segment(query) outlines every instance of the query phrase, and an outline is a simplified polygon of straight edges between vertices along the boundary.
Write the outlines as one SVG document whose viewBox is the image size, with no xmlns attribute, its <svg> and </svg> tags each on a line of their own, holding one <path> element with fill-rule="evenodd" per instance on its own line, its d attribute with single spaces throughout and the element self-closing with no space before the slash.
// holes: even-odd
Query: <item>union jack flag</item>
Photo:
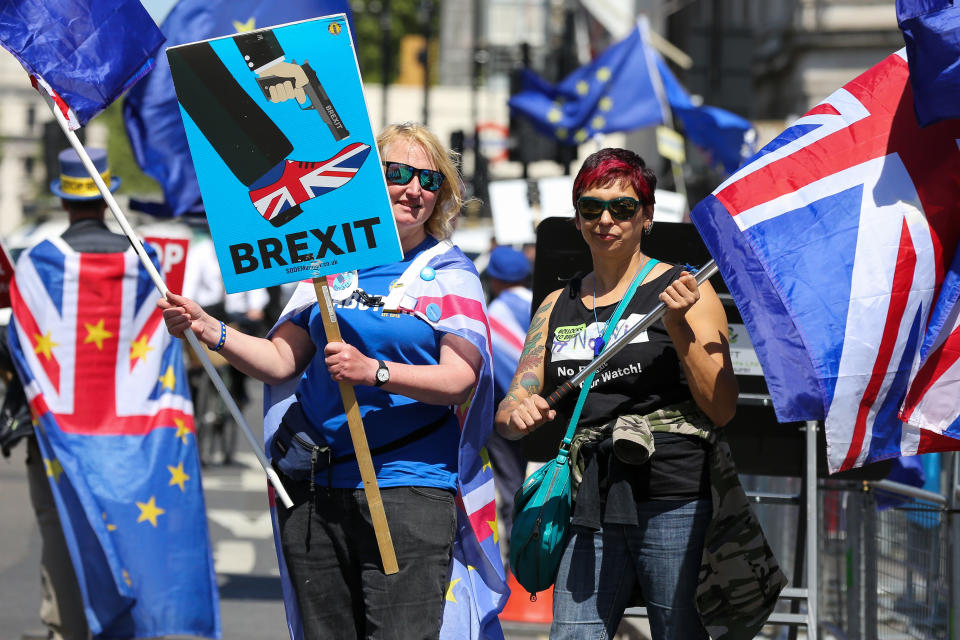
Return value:
<svg viewBox="0 0 960 640">
<path fill-rule="evenodd" d="M 287 160 L 282 167 L 282 174 L 266 186 L 251 189 L 250 198 L 256 208 L 266 220 L 273 220 L 283 212 L 298 206 L 307 200 L 322 195 L 342 186 L 354 177 L 369 153 L 371 146 L 361 143 L 354 143 L 349 145 L 328 160 L 317 162 L 302 162 Z"/>
<path fill-rule="evenodd" d="M 440 637 L 444 640 L 503 640 L 498 617 L 508 595 L 499 547 L 493 472 L 485 446 L 493 425 L 492 380 L 490 337 L 482 289 L 473 264 L 459 249 L 446 240 L 420 254 L 391 289 L 383 309 L 413 314 L 442 332 L 450 332 L 471 342 L 483 356 L 484 365 L 472 397 L 455 411 L 461 427 L 458 461 L 458 520 Z M 265 387 L 264 442 L 270 442 L 299 382 L 295 379 L 280 385 Z M 274 507 L 275 534 L 290 634 L 294 640 L 303 639 L 295 596 L 288 579 L 279 541 Z M 311 280 L 299 283 L 277 325 L 316 302 L 315 290 Z M 434 268 L 436 277 L 428 281 L 418 277 L 424 267 Z"/>
<path fill-rule="evenodd" d="M 779 421 L 825 419 L 830 472 L 903 455 L 960 449 L 960 408 L 955 391 L 959 376 L 960 333 L 957 326 L 958 267 L 956 252 L 960 231 L 957 204 L 960 200 L 960 120 L 946 120 L 922 129 L 917 123 L 904 51 L 891 55 L 831 95 L 788 128 L 695 208 L 692 216 L 734 296 L 757 350 Z"/>
<path fill-rule="evenodd" d="M 87 620 L 95 637 L 152 637 L 172 635 L 220 636 L 218 596 L 209 542 L 189 392 L 179 343 L 170 338 L 161 320 L 152 281 L 132 249 L 122 253 L 77 253 L 59 238 L 37 244 L 19 258 L 11 294 L 13 315 L 8 330 L 10 349 L 37 425 L 36 434 L 81 592 Z"/>
</svg>

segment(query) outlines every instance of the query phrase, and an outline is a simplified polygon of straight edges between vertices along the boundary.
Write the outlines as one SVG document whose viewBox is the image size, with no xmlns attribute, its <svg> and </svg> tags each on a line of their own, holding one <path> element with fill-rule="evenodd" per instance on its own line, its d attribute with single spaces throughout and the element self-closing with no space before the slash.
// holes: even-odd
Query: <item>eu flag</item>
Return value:
<svg viewBox="0 0 960 640">
<path fill-rule="evenodd" d="M 525 82 L 524 90 L 509 99 L 510 108 L 526 117 L 543 133 L 559 141 L 571 144 L 583 143 L 596 134 L 633 130 L 664 123 L 666 106 L 659 81 L 653 49 L 646 45 L 646 20 L 640 20 L 630 35 L 607 49 L 592 62 L 574 71 L 554 87 L 527 72 L 534 82 Z"/>
<path fill-rule="evenodd" d="M 904 36 L 918 122 L 925 126 L 943 119 L 960 117 L 960 5 L 952 0 L 897 0 L 896 5 L 898 22 Z"/>
<path fill-rule="evenodd" d="M 221 637 L 218 596 L 206 520 L 191 405 L 180 344 L 170 337 L 162 321 L 152 281 L 132 248 L 123 253 L 77 253 L 58 238 L 38 244 L 19 257 L 11 295 L 13 315 L 8 330 L 10 349 L 36 424 L 36 435 L 83 600 L 88 625 L 96 638 L 139 638 L 178 635 Z"/>
<path fill-rule="evenodd" d="M 134 155 L 141 169 L 160 184 L 164 193 L 164 204 L 133 202 L 133 207 L 155 215 L 177 216 L 190 212 L 202 212 L 203 205 L 167 60 L 162 55 L 155 70 L 129 92 L 124 102 L 124 121 Z M 264 0 L 179 0 L 160 27 L 170 47 L 177 45 L 330 14 L 346 13 L 353 32 L 351 14 L 347 0 L 287 0 L 280 2 Z"/>
<path fill-rule="evenodd" d="M 570 144 L 580 144 L 597 134 L 632 130 L 669 122 L 668 107 L 682 124 L 686 137 L 709 154 L 714 162 L 730 173 L 736 170 L 744 159 L 753 155 L 752 136 L 753 128 L 749 121 L 735 114 L 716 107 L 695 104 L 660 56 L 647 42 L 647 21 L 641 18 L 634 30 L 623 40 L 609 47 L 597 59 L 575 71 L 555 87 L 526 68 L 522 79 L 523 90 L 510 98 L 509 107 L 528 118 L 541 133 Z"/>
<path fill-rule="evenodd" d="M 720 108 L 707 105 L 696 105 L 690 96 L 673 74 L 661 56 L 657 55 L 657 64 L 667 100 L 676 119 L 682 123 L 684 136 L 709 155 L 714 164 L 720 165 L 728 174 L 736 171 L 745 159 L 750 158 L 754 153 L 755 132 L 751 123 L 737 114 Z"/>
<path fill-rule="evenodd" d="M 14 55 L 24 67 L 52 97 L 74 129 L 85 124 L 104 109 L 153 67 L 155 53 L 163 42 L 162 34 L 138 0 L 18 0 L 0 2 L 0 44 Z"/>
</svg>

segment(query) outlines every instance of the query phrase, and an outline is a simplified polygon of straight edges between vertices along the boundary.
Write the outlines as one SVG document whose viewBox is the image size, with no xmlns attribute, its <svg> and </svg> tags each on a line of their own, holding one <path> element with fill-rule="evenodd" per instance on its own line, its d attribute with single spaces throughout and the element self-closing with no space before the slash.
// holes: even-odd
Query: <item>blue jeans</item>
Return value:
<svg viewBox="0 0 960 640">
<path fill-rule="evenodd" d="M 635 588 L 639 587 L 645 599 L 654 640 L 707 640 L 708 636 L 700 621 L 695 605 L 695 592 L 706 530 L 713 514 L 710 498 L 690 501 L 650 501 L 637 503 L 640 526 L 606 525 L 600 531 L 574 526 L 560 565 L 554 589 L 554 619 L 550 634 L 551 640 L 588 640 L 610 638 L 614 636 Z"/>
<path fill-rule="evenodd" d="M 300 607 L 306 640 L 435 640 L 439 634 L 456 524 L 456 509 L 453 491 L 428 487 L 397 487 L 380 489 L 400 572 L 388 576 L 383 573 L 379 551 L 363 490 L 317 488 L 314 500 L 299 501 L 292 510 L 278 509 L 282 548 Z"/>
</svg>

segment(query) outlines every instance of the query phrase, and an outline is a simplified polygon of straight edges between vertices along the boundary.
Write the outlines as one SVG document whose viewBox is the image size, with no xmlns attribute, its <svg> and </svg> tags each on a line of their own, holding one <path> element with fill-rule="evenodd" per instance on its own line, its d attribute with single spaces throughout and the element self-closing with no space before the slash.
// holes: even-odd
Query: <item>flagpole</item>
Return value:
<svg viewBox="0 0 960 640">
<path fill-rule="evenodd" d="M 647 61 L 649 75 L 660 103 L 664 124 L 672 130 L 676 131 L 672 115 L 672 109 L 668 103 L 659 71 L 650 58 L 649 49 L 645 54 Z M 687 199 L 687 193 L 682 164 L 669 159 L 672 175 L 674 179 L 675 190 Z M 655 33 L 650 29 L 648 18 L 644 15 L 640 15 L 637 21 L 637 27 L 640 31 L 644 44 L 652 39 L 650 34 Z M 689 210 L 689 201 L 687 205 Z"/>
<path fill-rule="evenodd" d="M 563 399 L 572 391 L 581 386 L 589 375 L 597 371 L 609 361 L 613 356 L 654 323 L 666 312 L 667 308 L 663 302 L 659 302 L 653 309 L 615 341 L 606 346 L 600 355 L 593 359 L 589 364 L 568 380 L 560 384 L 546 399 L 550 408 L 556 408 Z M 699 269 L 695 275 L 698 286 L 717 273 L 719 269 L 714 260 L 711 259 Z"/>
<path fill-rule="evenodd" d="M 94 181 L 115 219 L 129 240 L 162 297 L 166 297 L 169 290 L 119 206 L 109 188 L 105 183 L 62 112 L 45 92 L 40 91 L 74 150 L 76 151 L 89 174 Z M 193 331 L 188 328 L 184 335 L 233 416 L 257 457 L 260 464 L 285 507 L 290 508 L 293 504 L 275 471 L 269 463 L 241 412 Z"/>
</svg>

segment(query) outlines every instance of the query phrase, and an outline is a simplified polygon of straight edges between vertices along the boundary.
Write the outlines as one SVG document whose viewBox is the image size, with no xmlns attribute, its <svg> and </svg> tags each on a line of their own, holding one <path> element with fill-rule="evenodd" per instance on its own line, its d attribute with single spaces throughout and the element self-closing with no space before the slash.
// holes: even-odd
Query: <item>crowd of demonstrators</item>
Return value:
<svg viewBox="0 0 960 640">
<path fill-rule="evenodd" d="M 662 318 L 611 358 L 588 393 L 571 450 L 577 487 L 570 535 L 554 586 L 554 612 L 551 639 L 613 636 L 636 587 L 642 591 L 656 640 L 708 638 L 694 604 L 705 534 L 712 515 L 707 445 L 701 434 L 727 423 L 736 411 L 737 387 L 727 345 L 727 323 L 723 307 L 709 283 L 699 284 L 683 267 L 660 262 L 647 271 L 612 335 L 619 336 L 661 301 L 667 306 Z M 642 243 L 653 223 L 656 177 L 637 154 L 623 149 L 602 149 L 587 158 L 573 183 L 574 223 L 590 250 L 593 271 L 548 295 L 532 319 L 522 359 L 496 417 L 496 427 L 505 438 L 520 439 L 559 415 L 571 415 L 573 395 L 552 410 L 543 396 L 592 360 L 602 350 L 601 337 L 633 281 L 651 261 Z"/>
<path fill-rule="evenodd" d="M 506 395 L 508 386 L 517 367 L 530 320 L 532 299 L 531 281 L 531 262 L 525 254 L 509 246 L 497 246 L 490 253 L 486 273 L 491 301 L 488 308 L 490 321 L 494 376 L 494 405 L 499 404 Z M 507 557 L 513 517 L 514 496 L 525 478 L 527 460 L 518 442 L 506 439 L 494 430 L 486 444 L 493 470 L 498 497 L 497 514 L 502 529 L 501 544 Z"/>
<path fill-rule="evenodd" d="M 393 283 L 420 257 L 432 251 L 450 236 L 461 205 L 461 182 L 451 157 L 432 132 L 417 124 L 390 125 L 378 137 L 390 201 L 404 256 L 399 262 L 358 270 L 359 303 L 355 298 L 336 304 L 342 342 L 328 342 L 316 302 L 283 317 L 268 338 L 257 338 L 225 326 L 193 300 L 172 294 L 159 302 L 170 333 L 179 337 L 190 327 L 204 344 L 219 351 L 235 368 L 273 385 L 298 376 L 296 396 L 270 446 L 270 453 L 296 506 L 278 513 L 282 553 L 295 591 L 306 638 L 436 638 L 439 633 L 457 523 L 456 498 L 460 431 L 454 407 L 465 402 L 485 371 L 478 345 L 455 333 L 440 330 L 412 314 L 383 313 L 374 296 L 387 296 Z M 354 384 L 399 565 L 399 573 L 385 576 L 380 566 L 377 545 L 338 388 L 340 382 Z M 293 435 L 331 446 L 332 464 L 319 471 L 306 456 L 298 469 L 286 452 L 297 446 Z M 473 265 L 463 272 L 463 293 L 481 288 Z M 439 277 L 430 266 L 419 272 L 423 279 Z M 457 249 L 448 249 L 460 256 L 460 266 L 470 263 Z"/>
</svg>

